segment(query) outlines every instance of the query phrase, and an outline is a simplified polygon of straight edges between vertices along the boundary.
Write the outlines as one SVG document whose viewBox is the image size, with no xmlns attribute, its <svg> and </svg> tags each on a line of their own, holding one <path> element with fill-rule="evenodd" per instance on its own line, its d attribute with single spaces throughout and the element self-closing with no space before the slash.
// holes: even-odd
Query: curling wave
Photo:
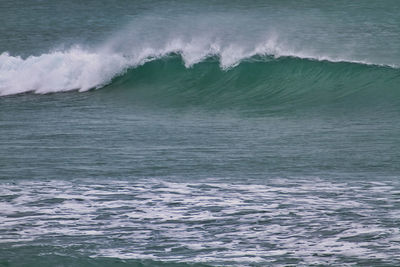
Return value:
<svg viewBox="0 0 400 267">
<path fill-rule="evenodd" d="M 324 79 L 335 76 L 330 70 L 336 69 L 336 76 L 344 75 L 351 80 L 358 79 L 360 72 L 354 77 L 348 74 L 349 69 L 357 69 L 366 71 L 364 83 L 369 84 L 369 72 L 377 69 L 380 74 L 384 68 L 389 73 L 397 73 L 396 67 L 380 66 L 366 67 L 372 63 L 347 60 L 322 56 L 316 56 L 303 53 L 295 53 L 280 46 L 272 39 L 249 50 L 234 45 L 222 46 L 216 43 L 201 46 L 191 43 L 186 43 L 177 39 L 167 43 L 162 49 L 146 47 L 134 52 L 126 53 L 116 52 L 107 46 L 91 50 L 76 46 L 64 51 L 56 51 L 41 55 L 24 58 L 4 53 L 0 54 L 0 96 L 30 92 L 41 94 L 73 90 L 86 91 L 91 89 L 103 87 L 117 77 L 122 75 L 128 70 L 137 68 L 150 61 L 166 59 L 178 54 L 182 60 L 178 63 L 187 68 L 186 72 L 180 69 L 182 77 L 188 75 L 194 80 L 200 79 L 195 75 L 201 75 L 198 70 L 205 67 L 195 67 L 195 64 L 208 62 L 211 57 L 214 61 L 210 67 L 220 75 L 222 80 L 239 74 L 241 80 L 246 75 L 255 76 L 250 70 L 256 67 L 259 71 L 255 70 L 258 82 L 269 81 L 267 87 L 274 85 L 285 86 L 285 84 L 280 84 L 278 80 L 293 80 L 293 73 L 296 77 L 301 74 L 305 76 L 295 81 L 303 84 L 307 81 L 322 86 Z M 251 85 L 257 82 L 248 77 L 248 81 Z M 175 59 L 171 65 L 176 69 L 177 63 Z M 335 77 L 342 81 L 346 83 L 345 77 Z M 322 63 L 309 63 L 312 61 L 322 61 Z M 337 66 L 327 62 L 338 62 Z M 300 63 L 302 68 L 300 74 L 298 67 Z M 240 65 L 240 70 L 232 70 Z M 323 74 L 330 77 L 319 76 Z M 271 80 L 276 80 L 272 85 Z M 219 69 L 215 70 L 217 64 Z M 253 65 L 248 65 L 250 61 Z"/>
</svg>

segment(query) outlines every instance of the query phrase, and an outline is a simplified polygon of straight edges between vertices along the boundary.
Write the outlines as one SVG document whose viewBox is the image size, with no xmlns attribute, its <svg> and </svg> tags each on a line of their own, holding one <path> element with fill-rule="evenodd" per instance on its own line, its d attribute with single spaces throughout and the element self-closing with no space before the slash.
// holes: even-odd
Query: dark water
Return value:
<svg viewBox="0 0 400 267">
<path fill-rule="evenodd" d="M 299 1 L 257 1 L 250 3 L 239 1 L 208 1 L 199 3 L 152 1 L 19 1 L 0 2 L 0 88 L 0 266 L 316 266 L 400 266 L 400 135 L 400 53 L 400 4 L 396 1 L 329 2 Z"/>
</svg>

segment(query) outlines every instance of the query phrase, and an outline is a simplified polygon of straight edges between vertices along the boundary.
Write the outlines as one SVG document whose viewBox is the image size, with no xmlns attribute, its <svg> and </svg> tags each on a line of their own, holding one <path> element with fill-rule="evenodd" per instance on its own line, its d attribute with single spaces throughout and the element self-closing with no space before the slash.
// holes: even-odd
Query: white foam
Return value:
<svg viewBox="0 0 400 267">
<path fill-rule="evenodd" d="M 25 59 L 18 56 L 11 56 L 7 53 L 0 54 L 0 95 L 5 95 L 21 93 L 30 91 L 41 94 L 62 91 L 76 90 L 85 91 L 95 87 L 99 87 L 110 81 L 115 75 L 122 72 L 129 64 L 127 59 L 115 53 L 104 54 L 89 51 L 79 47 L 74 47 L 65 51 L 57 51 L 37 56 L 31 56 Z"/>
<path fill-rule="evenodd" d="M 3 183 L 0 189 L 0 195 L 9 195 L 11 199 L 1 202 L 0 222 L 3 232 L 0 241 L 3 245 L 24 243 L 28 240 L 35 242 L 48 235 L 92 238 L 96 236 L 103 238 L 117 237 L 124 240 L 124 246 L 110 248 L 99 243 L 93 255 L 126 258 L 140 258 L 151 257 L 148 248 L 149 240 L 160 242 L 161 248 L 151 251 L 158 259 L 191 262 L 244 263 L 259 262 L 265 264 L 285 255 L 301 259 L 302 265 L 323 264 L 334 264 L 340 262 L 340 257 L 357 257 L 361 259 L 377 258 L 390 261 L 399 247 L 399 230 L 391 225 L 386 225 L 383 221 L 391 221 L 399 216 L 390 212 L 396 210 L 397 200 L 393 193 L 398 191 L 399 185 L 398 180 L 382 182 L 381 186 L 367 182 L 334 182 L 311 178 L 306 180 L 296 179 L 272 180 L 265 184 L 240 184 L 216 182 L 175 182 L 152 179 L 128 181 L 20 181 L 13 183 Z M 388 210 L 382 213 L 372 199 L 386 196 Z M 173 250 L 183 246 L 197 253 L 188 256 Z M 322 256 L 330 253 L 329 259 Z M 377 185 L 383 190 L 375 190 Z M 61 199 L 55 202 L 51 199 Z"/>
</svg>

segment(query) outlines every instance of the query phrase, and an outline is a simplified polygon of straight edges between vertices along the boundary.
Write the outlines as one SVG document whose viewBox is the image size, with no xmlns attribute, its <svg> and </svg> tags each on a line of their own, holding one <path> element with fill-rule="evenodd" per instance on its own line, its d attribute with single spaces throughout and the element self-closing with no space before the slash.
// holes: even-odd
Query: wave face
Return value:
<svg viewBox="0 0 400 267">
<path fill-rule="evenodd" d="M 399 96 L 398 87 L 400 80 L 399 70 L 386 66 L 368 65 L 356 63 L 320 61 L 290 57 L 277 58 L 269 56 L 257 56 L 247 59 L 232 69 L 224 70 L 217 58 L 209 58 L 189 68 L 184 68 L 180 55 L 170 55 L 169 57 L 153 61 L 129 71 L 113 80 L 106 88 L 112 91 L 126 92 L 139 101 L 176 106 L 187 105 L 205 105 L 218 108 L 253 107 L 278 109 L 287 108 L 294 105 L 307 107 L 335 103 L 346 103 L 352 106 L 359 105 L 365 106 L 382 103 L 386 106 L 390 103 L 396 104 Z"/>
</svg>

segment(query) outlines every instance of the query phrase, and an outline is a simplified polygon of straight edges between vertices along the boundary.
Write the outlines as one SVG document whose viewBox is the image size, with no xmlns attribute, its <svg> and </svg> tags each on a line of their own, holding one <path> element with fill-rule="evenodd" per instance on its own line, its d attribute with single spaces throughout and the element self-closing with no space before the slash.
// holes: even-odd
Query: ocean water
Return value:
<svg viewBox="0 0 400 267">
<path fill-rule="evenodd" d="M 396 0 L 333 1 L 289 0 L 253 1 L 156 1 L 100 0 L 94 1 L 0 0 L 0 266 L 400 266 L 400 2 Z"/>
</svg>

